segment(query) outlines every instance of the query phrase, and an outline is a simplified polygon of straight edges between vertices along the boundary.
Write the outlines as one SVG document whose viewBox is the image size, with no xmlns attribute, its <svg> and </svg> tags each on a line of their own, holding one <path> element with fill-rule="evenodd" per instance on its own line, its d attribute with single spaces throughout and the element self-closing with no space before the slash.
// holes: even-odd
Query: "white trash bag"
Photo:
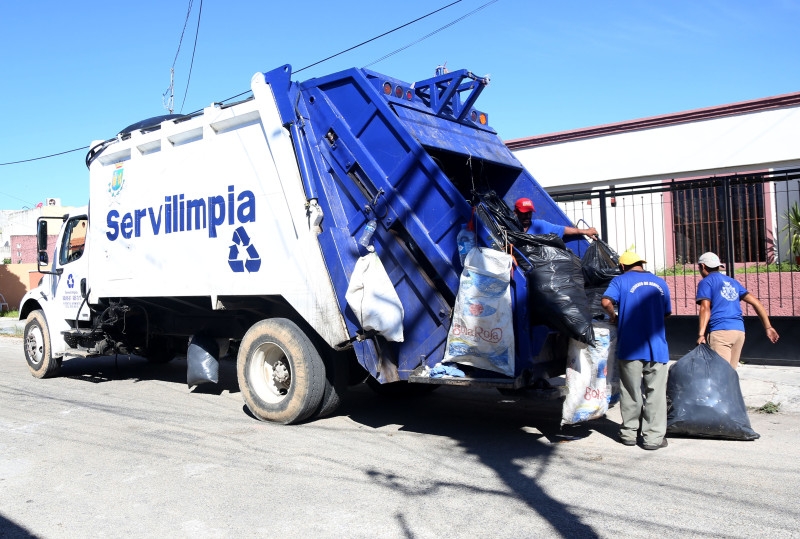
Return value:
<svg viewBox="0 0 800 539">
<path fill-rule="evenodd" d="M 364 330 L 372 330 L 385 337 L 389 341 L 404 342 L 403 325 L 404 310 L 399 297 L 377 253 L 373 252 L 357 259 L 345 297 L 348 304 L 356 316 Z"/>
<path fill-rule="evenodd" d="M 473 248 L 466 256 L 454 308 L 451 326 L 448 335 L 443 363 L 452 362 L 514 376 L 514 359 L 515 355 L 512 312 L 511 307 L 510 280 L 512 257 L 507 253 L 487 248 Z"/>
<path fill-rule="evenodd" d="M 573 424 L 599 418 L 606 414 L 608 407 L 619 399 L 619 377 L 616 365 L 616 329 L 608 323 L 600 322 L 593 322 L 595 345 L 591 346 L 570 338 L 566 377 L 567 395 L 563 403 L 561 424 Z"/>
</svg>

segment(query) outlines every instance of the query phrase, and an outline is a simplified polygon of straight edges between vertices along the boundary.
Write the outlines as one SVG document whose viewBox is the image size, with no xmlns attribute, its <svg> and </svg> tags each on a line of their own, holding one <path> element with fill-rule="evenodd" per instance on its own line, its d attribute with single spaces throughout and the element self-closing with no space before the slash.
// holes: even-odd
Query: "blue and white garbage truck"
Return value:
<svg viewBox="0 0 800 539">
<path fill-rule="evenodd" d="M 302 82 L 293 82 L 289 65 L 252 77 L 250 98 L 228 105 L 215 103 L 195 114 L 162 116 L 134 124 L 112 138 L 93 143 L 86 159 L 90 178 L 90 205 L 56 220 L 42 217 L 37 231 L 42 284 L 22 298 L 20 319 L 26 320 L 23 349 L 32 374 L 40 379 L 57 375 L 63 359 L 131 353 L 159 363 L 187 353 L 189 338 L 202 334 L 236 353 L 238 380 L 245 403 L 258 419 L 289 424 L 333 413 L 348 382 L 368 380 L 377 389 L 400 391 L 454 384 L 517 390 L 564 371 L 564 358 L 557 350 L 558 334 L 532 320 L 525 278 L 517 266 L 511 271 L 510 292 L 514 339 L 513 374 L 465 367 L 463 377 L 430 377 L 430 370 L 443 360 L 462 268 L 456 237 L 472 219 L 480 248 L 504 249 L 503 240 L 474 215 L 475 192 L 491 190 L 510 205 L 520 195 L 533 199 L 538 217 L 567 225 L 567 217 L 508 150 L 475 103 L 489 81 L 464 70 L 441 74 L 412 84 L 365 69 L 352 69 Z M 378 258 L 402 308 L 402 339 L 391 340 L 365 325 L 346 298 L 358 261 Z M 48 236 L 58 235 L 54 251 L 47 251 Z M 586 242 L 579 239 L 567 244 L 579 251 Z M 381 302 L 380 293 L 366 301 Z"/>
</svg>

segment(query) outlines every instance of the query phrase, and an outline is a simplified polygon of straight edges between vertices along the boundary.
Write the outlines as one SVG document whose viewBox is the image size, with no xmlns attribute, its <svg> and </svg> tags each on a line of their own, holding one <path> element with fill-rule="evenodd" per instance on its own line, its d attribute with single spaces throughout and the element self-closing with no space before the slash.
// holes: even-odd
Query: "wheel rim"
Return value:
<svg viewBox="0 0 800 539">
<path fill-rule="evenodd" d="M 43 358 L 44 352 L 44 339 L 40 326 L 31 326 L 26 334 L 25 345 L 26 352 L 30 362 L 35 365 L 40 364 Z"/>
<path fill-rule="evenodd" d="M 285 352 L 281 347 L 274 343 L 266 343 L 259 346 L 253 354 L 248 368 L 249 380 L 255 393 L 266 402 L 273 404 L 278 403 L 285 399 L 291 385 L 291 367 Z"/>
</svg>

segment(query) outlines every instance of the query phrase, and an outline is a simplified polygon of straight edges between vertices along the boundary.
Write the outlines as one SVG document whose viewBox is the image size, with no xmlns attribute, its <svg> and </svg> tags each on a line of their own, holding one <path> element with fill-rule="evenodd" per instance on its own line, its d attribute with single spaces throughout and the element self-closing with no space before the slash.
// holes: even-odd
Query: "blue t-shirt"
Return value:
<svg viewBox="0 0 800 539">
<path fill-rule="evenodd" d="M 667 363 L 669 359 L 669 352 L 666 340 L 664 317 L 671 313 L 670 291 L 665 281 L 649 272 L 631 270 L 613 278 L 603 296 L 613 300 L 618 309 L 618 338 L 616 352 L 619 360 L 640 360 Z"/>
<path fill-rule="evenodd" d="M 563 237 L 565 226 L 561 225 L 557 225 L 541 219 L 533 219 L 527 233 L 536 235 L 551 234 L 555 234 L 560 237 Z"/>
<path fill-rule="evenodd" d="M 706 299 L 711 301 L 711 313 L 708 330 L 712 331 L 723 330 L 735 330 L 744 331 L 743 315 L 740 302 L 748 292 L 738 281 L 717 271 L 711 273 L 699 282 L 696 297 L 697 304 Z"/>
</svg>

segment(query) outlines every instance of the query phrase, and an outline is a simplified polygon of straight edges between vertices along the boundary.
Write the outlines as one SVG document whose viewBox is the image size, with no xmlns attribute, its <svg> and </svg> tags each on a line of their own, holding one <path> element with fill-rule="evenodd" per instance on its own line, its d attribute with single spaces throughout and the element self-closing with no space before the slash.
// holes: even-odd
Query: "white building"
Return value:
<svg viewBox="0 0 800 539">
<path fill-rule="evenodd" d="M 681 261 L 680 234 L 675 234 L 673 215 L 685 201 L 672 199 L 670 193 L 642 193 L 615 196 L 612 188 L 619 188 L 622 193 L 636 185 L 796 169 L 800 169 L 800 92 L 773 97 L 563 132 L 506 141 L 507 145 L 542 186 L 554 197 L 563 192 L 606 190 L 605 211 L 613 215 L 604 233 L 611 244 L 621 250 L 632 245 L 651 262 L 651 269 L 661 269 Z M 746 193 L 747 217 L 735 215 L 731 219 L 744 222 L 752 209 L 766 234 L 757 241 L 767 244 L 767 260 L 789 259 L 789 249 L 781 230 L 786 221 L 781 216 L 798 197 L 796 182 L 766 183 Z M 559 204 L 574 222 L 582 219 L 595 226 L 601 221 L 598 200 L 588 196 Z M 737 255 L 737 262 L 757 261 L 758 255 Z M 721 201 L 692 201 L 704 205 Z M 713 191 L 700 196 L 714 198 Z"/>
</svg>

